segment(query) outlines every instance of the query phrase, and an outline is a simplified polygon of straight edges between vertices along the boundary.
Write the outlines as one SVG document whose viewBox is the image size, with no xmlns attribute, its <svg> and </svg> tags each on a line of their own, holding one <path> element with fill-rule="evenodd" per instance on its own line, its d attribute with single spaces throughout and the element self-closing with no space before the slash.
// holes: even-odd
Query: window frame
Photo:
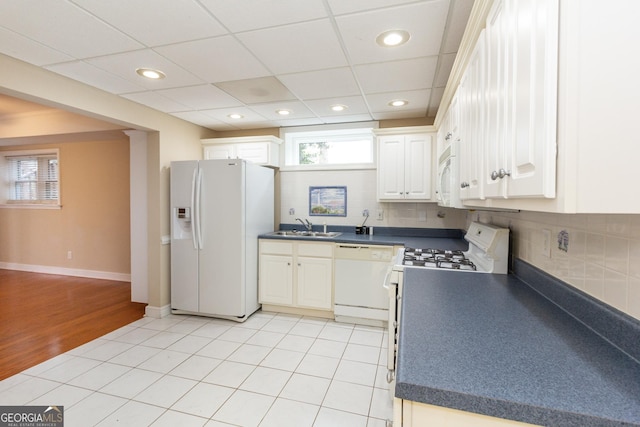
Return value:
<svg viewBox="0 0 640 427">
<path fill-rule="evenodd" d="M 61 209 L 61 172 L 59 149 L 53 148 L 51 149 L 32 149 L 5 151 L 0 151 L 0 165 L 2 184 L 2 190 L 0 193 L 0 208 L 45 209 Z M 21 200 L 11 198 L 11 186 L 15 181 L 12 175 L 13 163 L 12 158 L 27 158 L 29 157 L 38 158 L 51 157 L 55 157 L 57 161 L 57 175 L 56 179 L 57 185 L 57 199 L 52 199 Z M 36 182 L 48 181 L 43 178 L 43 174 L 39 173 Z"/>
<path fill-rule="evenodd" d="M 376 138 L 373 131 L 377 128 L 377 122 L 365 122 L 356 124 L 333 126 L 329 125 L 313 126 L 308 126 L 292 128 L 281 128 L 281 137 L 284 141 L 283 146 L 284 146 L 281 170 L 286 171 L 310 171 L 333 170 L 358 170 L 375 169 L 377 161 L 377 151 Z M 300 144 L 319 138 L 335 142 L 353 137 L 364 137 L 370 141 L 371 157 L 371 162 L 353 163 L 311 164 L 297 164 Z M 292 164 L 295 158 L 296 164 Z"/>
</svg>

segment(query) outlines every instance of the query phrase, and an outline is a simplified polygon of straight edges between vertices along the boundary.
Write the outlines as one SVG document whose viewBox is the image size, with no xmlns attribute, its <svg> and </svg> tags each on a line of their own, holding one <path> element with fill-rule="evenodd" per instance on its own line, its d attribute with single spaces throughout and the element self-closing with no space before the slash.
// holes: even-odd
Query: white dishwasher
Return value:
<svg viewBox="0 0 640 427">
<path fill-rule="evenodd" d="M 335 280 L 335 289 L 334 310 L 335 320 L 339 322 L 355 323 L 376 326 L 384 326 L 388 318 L 389 299 L 388 292 L 382 285 L 390 269 L 394 251 L 394 246 L 337 243 L 334 254 Z"/>
</svg>

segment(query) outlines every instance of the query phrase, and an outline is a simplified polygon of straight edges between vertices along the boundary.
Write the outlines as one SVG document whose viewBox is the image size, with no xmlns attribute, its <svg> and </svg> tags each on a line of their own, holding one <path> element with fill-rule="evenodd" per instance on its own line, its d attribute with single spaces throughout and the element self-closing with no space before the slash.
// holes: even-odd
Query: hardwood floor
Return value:
<svg viewBox="0 0 640 427">
<path fill-rule="evenodd" d="M 0 269 L 0 380 L 6 378 L 53 357 L 81 345 L 143 317 L 145 304 L 130 302 L 130 283 L 123 282 L 34 273 Z"/>
</svg>

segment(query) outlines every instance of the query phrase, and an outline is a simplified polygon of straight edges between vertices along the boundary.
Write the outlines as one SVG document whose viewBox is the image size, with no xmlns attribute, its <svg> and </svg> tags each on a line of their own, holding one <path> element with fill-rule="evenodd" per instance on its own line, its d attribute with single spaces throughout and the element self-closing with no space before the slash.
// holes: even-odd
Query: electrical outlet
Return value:
<svg viewBox="0 0 640 427">
<path fill-rule="evenodd" d="M 548 258 L 552 257 L 551 256 L 551 231 L 548 229 L 543 229 L 542 232 L 542 255 Z"/>
<path fill-rule="evenodd" d="M 362 216 L 364 217 L 368 217 L 369 215 L 369 211 L 368 209 L 364 209 L 362 212 Z"/>
<path fill-rule="evenodd" d="M 70 249 L 67 253 L 67 259 L 70 260 L 73 258 L 72 250 L 71 252 Z"/>
<path fill-rule="evenodd" d="M 383 220 L 384 218 L 384 211 L 382 210 L 378 210 L 377 213 L 377 220 Z"/>
<path fill-rule="evenodd" d="M 289 215 L 295 215 L 295 210 L 294 208 L 290 208 L 289 211 Z"/>
</svg>

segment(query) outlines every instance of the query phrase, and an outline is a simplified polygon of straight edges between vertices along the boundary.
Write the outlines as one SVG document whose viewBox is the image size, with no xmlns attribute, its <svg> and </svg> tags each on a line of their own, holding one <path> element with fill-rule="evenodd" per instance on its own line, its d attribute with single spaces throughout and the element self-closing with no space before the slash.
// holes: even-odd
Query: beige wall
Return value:
<svg viewBox="0 0 640 427">
<path fill-rule="evenodd" d="M 170 161 L 202 156 L 200 139 L 215 137 L 215 132 L 186 122 L 177 118 L 94 88 L 0 54 L 0 92 L 10 95 L 51 106 L 61 107 L 74 112 L 120 125 L 130 129 L 140 130 L 149 132 L 147 164 L 147 199 L 148 271 L 149 305 L 156 307 L 163 307 L 169 305 L 170 285 L 169 245 L 162 245 L 161 236 L 169 234 L 168 207 L 169 186 L 168 181 Z"/>
<path fill-rule="evenodd" d="M 12 147 L 1 147 L 0 152 L 20 149 L 59 148 L 61 210 L 12 208 L 0 209 L 0 262 L 4 263 L 46 267 L 59 267 L 71 269 L 124 274 L 130 274 L 129 203 L 129 145 L 127 136 L 123 134 L 116 140 L 97 140 L 56 144 Z M 68 259 L 67 252 L 72 251 L 72 259 Z"/>
</svg>

